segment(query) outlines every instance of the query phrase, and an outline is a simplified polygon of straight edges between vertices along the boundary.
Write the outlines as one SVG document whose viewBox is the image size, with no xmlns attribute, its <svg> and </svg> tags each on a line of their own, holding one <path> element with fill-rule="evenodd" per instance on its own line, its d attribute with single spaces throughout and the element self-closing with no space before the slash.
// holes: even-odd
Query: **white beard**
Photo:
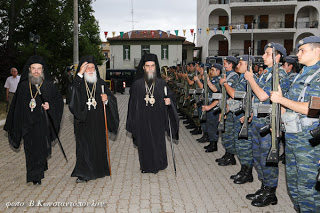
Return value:
<svg viewBox="0 0 320 213">
<path fill-rule="evenodd" d="M 91 77 L 88 73 L 85 72 L 84 75 L 85 80 L 88 82 L 93 84 L 97 82 L 97 76 L 95 72 Z"/>
</svg>

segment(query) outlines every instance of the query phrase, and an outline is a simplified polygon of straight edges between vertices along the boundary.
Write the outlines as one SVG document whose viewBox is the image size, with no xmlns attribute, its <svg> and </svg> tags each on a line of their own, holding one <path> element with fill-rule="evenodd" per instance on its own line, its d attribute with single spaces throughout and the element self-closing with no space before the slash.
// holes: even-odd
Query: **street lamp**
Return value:
<svg viewBox="0 0 320 213">
<path fill-rule="evenodd" d="M 31 31 L 29 34 L 29 38 L 30 42 L 33 42 L 34 48 L 34 55 L 36 55 L 36 50 L 40 41 L 40 36 L 32 33 Z"/>
</svg>

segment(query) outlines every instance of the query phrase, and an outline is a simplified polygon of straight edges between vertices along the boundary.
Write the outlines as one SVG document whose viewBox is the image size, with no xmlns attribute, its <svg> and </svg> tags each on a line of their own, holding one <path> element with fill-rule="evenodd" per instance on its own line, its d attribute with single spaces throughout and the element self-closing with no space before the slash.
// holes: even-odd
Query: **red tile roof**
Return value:
<svg viewBox="0 0 320 213">
<path fill-rule="evenodd" d="M 122 39 L 120 35 L 113 37 L 108 37 L 107 39 L 108 41 L 123 40 L 184 40 L 183 41 L 187 38 L 181 36 L 177 36 L 174 34 L 169 33 L 169 38 L 166 31 L 162 31 L 161 38 L 160 35 L 160 30 L 133 30 L 135 31 L 131 31 L 131 35 L 130 39 L 129 38 L 128 32 L 124 33 Z M 152 31 L 154 32 L 154 36 L 152 36 Z M 183 33 L 182 31 L 178 33 Z"/>
</svg>

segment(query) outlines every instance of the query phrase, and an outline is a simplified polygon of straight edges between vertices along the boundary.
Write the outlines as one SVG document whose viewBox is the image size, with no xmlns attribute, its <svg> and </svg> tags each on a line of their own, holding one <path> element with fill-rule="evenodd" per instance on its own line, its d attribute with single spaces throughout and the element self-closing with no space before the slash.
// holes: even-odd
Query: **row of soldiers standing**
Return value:
<svg viewBox="0 0 320 213">
<path fill-rule="evenodd" d="M 270 116 L 266 113 L 262 114 L 258 113 L 261 104 L 269 104 L 273 102 L 281 105 L 281 118 L 284 122 L 286 143 L 285 149 L 286 155 L 286 175 L 287 185 L 294 204 L 294 208 L 299 212 L 317 212 L 320 208 L 320 192 L 315 189 L 318 176 L 320 146 L 313 146 L 308 142 L 313 139 L 310 131 L 319 127 L 319 119 L 310 117 L 309 102 L 311 96 L 320 97 L 320 37 L 311 36 L 303 39 L 297 44 L 299 63 L 305 65 L 298 74 L 291 71 L 294 61 L 286 53 L 286 49 L 279 43 L 270 42 L 265 46 L 263 58 L 265 67 L 264 72 L 258 77 L 252 71 L 252 67 L 248 66 L 256 60 L 250 54 L 241 56 L 237 58 L 230 56 L 224 58 L 223 65 L 215 64 L 190 63 L 186 66 L 172 68 L 167 75 L 169 85 L 176 94 L 179 111 L 188 129 L 196 128 L 190 133 L 194 135 L 204 132 L 202 137 L 196 140 L 200 142 L 211 142 L 205 148 L 207 152 L 217 151 L 217 144 L 220 132 L 222 136 L 222 144 L 225 149 L 225 154 L 220 158 L 215 160 L 219 166 L 235 165 L 237 157 L 241 165 L 241 170 L 229 178 L 236 184 L 244 184 L 253 181 L 252 170 L 254 166 L 258 174 L 258 178 L 261 182 L 261 188 L 254 193 L 245 196 L 253 206 L 261 207 L 277 204 L 276 190 L 278 185 L 278 178 L 279 172 L 277 164 L 268 164 L 267 159 L 272 142 L 271 135 L 272 131 L 269 126 Z M 245 121 L 245 112 L 243 108 L 243 101 L 238 97 L 241 92 L 248 92 L 248 84 L 252 90 L 252 103 L 250 113 L 248 117 L 248 133 L 244 138 L 238 133 L 243 130 Z M 279 78 L 279 86 L 278 91 L 272 87 L 274 81 L 272 72 L 277 67 Z M 226 98 L 226 112 L 224 110 L 222 98 Z M 300 125 L 297 131 L 291 128 L 296 124 Z M 297 121 L 290 121 L 293 116 Z M 225 90 L 226 96 L 222 95 Z M 202 119 L 205 114 L 206 120 Z"/>
</svg>

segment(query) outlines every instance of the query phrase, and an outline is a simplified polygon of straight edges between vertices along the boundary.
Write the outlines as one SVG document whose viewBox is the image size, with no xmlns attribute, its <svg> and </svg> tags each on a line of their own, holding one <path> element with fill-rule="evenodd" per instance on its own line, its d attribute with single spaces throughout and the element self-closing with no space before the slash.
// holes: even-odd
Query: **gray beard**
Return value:
<svg viewBox="0 0 320 213">
<path fill-rule="evenodd" d="M 29 82 L 33 85 L 39 85 L 43 82 L 44 78 L 44 74 L 42 71 L 42 74 L 38 77 L 36 77 L 32 76 L 31 72 L 29 72 L 29 77 L 28 75 Z"/>
<path fill-rule="evenodd" d="M 155 72 L 152 74 L 147 74 L 146 71 L 144 75 L 145 81 L 150 83 L 154 81 L 155 77 Z"/>
<path fill-rule="evenodd" d="M 97 77 L 96 73 L 92 76 L 91 76 L 86 73 L 84 73 L 84 77 L 86 81 L 93 84 L 97 82 Z"/>
</svg>

